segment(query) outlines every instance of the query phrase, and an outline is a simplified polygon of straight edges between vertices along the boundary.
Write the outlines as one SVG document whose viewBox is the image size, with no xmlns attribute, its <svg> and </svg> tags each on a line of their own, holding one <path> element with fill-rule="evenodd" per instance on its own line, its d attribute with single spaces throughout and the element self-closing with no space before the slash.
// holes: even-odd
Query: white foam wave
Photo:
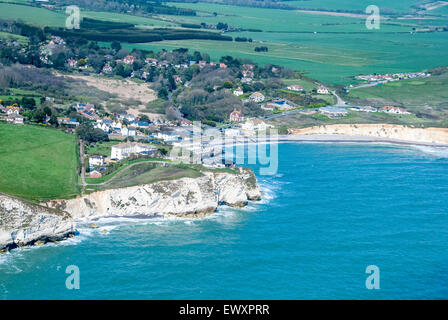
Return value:
<svg viewBox="0 0 448 320">
<path fill-rule="evenodd" d="M 413 147 L 423 153 L 430 155 L 437 158 L 448 158 L 448 148 L 446 147 L 441 147 L 423 146 L 415 146 Z"/>
</svg>

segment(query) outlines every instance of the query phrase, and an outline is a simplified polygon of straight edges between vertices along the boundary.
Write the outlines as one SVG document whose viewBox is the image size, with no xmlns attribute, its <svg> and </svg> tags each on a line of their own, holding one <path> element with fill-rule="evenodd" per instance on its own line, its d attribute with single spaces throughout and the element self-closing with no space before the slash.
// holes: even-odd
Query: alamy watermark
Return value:
<svg viewBox="0 0 448 320">
<path fill-rule="evenodd" d="M 66 267 L 65 273 L 70 275 L 66 278 L 65 284 L 67 289 L 70 290 L 79 290 L 80 288 L 80 270 L 78 266 L 74 265 L 70 265 Z"/>
<path fill-rule="evenodd" d="M 67 29 L 80 29 L 80 10 L 78 6 L 72 5 L 67 7 L 66 8 L 66 13 L 68 16 L 65 21 L 65 25 Z"/>
<path fill-rule="evenodd" d="M 370 14 L 369 15 L 366 20 L 365 24 L 367 29 L 371 30 L 376 29 L 380 29 L 381 21 L 380 10 L 378 6 L 374 5 L 370 5 L 365 9 L 366 14 Z"/>
<path fill-rule="evenodd" d="M 368 267 L 367 265 L 365 272 L 370 275 L 367 277 L 365 282 L 366 288 L 370 290 L 375 289 L 377 290 L 380 289 L 380 269 L 375 265 L 369 265 Z"/>
</svg>

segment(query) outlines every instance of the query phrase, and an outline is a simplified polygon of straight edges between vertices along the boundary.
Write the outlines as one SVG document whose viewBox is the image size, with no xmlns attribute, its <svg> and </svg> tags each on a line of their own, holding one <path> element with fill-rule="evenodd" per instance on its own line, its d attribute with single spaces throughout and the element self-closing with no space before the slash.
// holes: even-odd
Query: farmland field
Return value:
<svg viewBox="0 0 448 320">
<path fill-rule="evenodd" d="M 71 197 L 78 194 L 78 179 L 77 170 L 78 160 L 75 136 L 66 134 L 60 131 L 36 126 L 0 124 L 0 164 L 0 192 L 34 200 L 39 200 L 60 197 Z"/>
<path fill-rule="evenodd" d="M 354 101 L 361 101 L 369 103 L 380 103 L 386 105 L 403 105 L 408 107 L 417 106 L 448 106 L 448 78 L 448 72 L 444 74 L 427 78 L 421 79 L 404 80 L 396 82 L 392 82 L 378 86 L 362 88 L 351 90 L 348 98 Z"/>
<path fill-rule="evenodd" d="M 335 16 L 301 12 L 293 10 L 268 9 L 207 3 L 167 3 L 170 5 L 197 10 L 198 16 L 171 16 L 155 15 L 151 18 L 108 12 L 81 11 L 82 16 L 102 20 L 126 22 L 135 24 L 139 27 L 167 26 L 178 28 L 180 23 L 201 23 L 214 24 L 224 22 L 233 27 L 242 28 L 237 32 L 225 32 L 228 36 L 252 38 L 254 42 L 224 42 L 212 40 L 176 40 L 146 43 L 122 44 L 126 48 L 138 48 L 157 51 L 182 47 L 209 53 L 212 59 L 217 60 L 226 55 L 248 58 L 260 64 L 278 64 L 300 71 L 305 71 L 307 76 L 332 85 L 346 85 L 355 82 L 353 76 L 368 73 L 387 73 L 419 71 L 439 66 L 448 65 L 448 56 L 439 53 L 448 51 L 448 32 L 425 32 L 413 33 L 413 30 L 437 26 L 443 27 L 447 26 L 447 18 L 441 15 L 448 6 L 430 11 L 429 19 L 412 19 L 416 16 L 397 17 L 401 14 L 413 13 L 416 9 L 411 6 L 422 2 L 414 0 L 407 0 L 394 2 L 383 0 L 377 3 L 384 12 L 395 15 L 385 15 L 379 30 L 368 30 L 362 17 Z M 54 12 L 41 8 L 0 3 L 0 18 L 8 18 L 19 15 L 23 21 L 52 26 L 63 26 L 65 19 L 64 12 Z M 283 3 L 301 8 L 350 11 L 360 13 L 369 3 L 365 1 L 345 0 L 341 1 L 327 0 L 321 1 L 312 0 L 308 1 L 288 1 Z M 255 52 L 254 47 L 263 45 L 269 48 L 268 52 Z M 256 33 L 253 29 L 261 30 Z"/>
</svg>

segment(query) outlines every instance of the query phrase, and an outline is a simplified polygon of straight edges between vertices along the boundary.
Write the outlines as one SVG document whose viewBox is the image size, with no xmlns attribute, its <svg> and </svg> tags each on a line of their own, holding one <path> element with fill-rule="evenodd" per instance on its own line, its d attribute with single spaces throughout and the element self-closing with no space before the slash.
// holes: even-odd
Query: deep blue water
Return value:
<svg viewBox="0 0 448 320">
<path fill-rule="evenodd" d="M 228 299 L 448 299 L 448 158 L 413 148 L 378 145 L 316 144 L 281 144 L 279 148 L 279 169 L 277 175 L 258 177 L 265 194 L 263 201 L 241 210 L 226 208 L 211 217 L 201 220 L 103 221 L 99 230 L 81 228 L 81 236 L 62 244 L 19 250 L 0 256 L 0 298 L 13 299 Z M 80 269 L 80 290 L 68 290 L 65 286 L 65 267 L 76 264 Z M 368 290 L 365 285 L 367 265 L 377 265 L 380 269 L 380 290 Z M 110 230 L 108 234 L 101 234 L 102 229 Z"/>
</svg>

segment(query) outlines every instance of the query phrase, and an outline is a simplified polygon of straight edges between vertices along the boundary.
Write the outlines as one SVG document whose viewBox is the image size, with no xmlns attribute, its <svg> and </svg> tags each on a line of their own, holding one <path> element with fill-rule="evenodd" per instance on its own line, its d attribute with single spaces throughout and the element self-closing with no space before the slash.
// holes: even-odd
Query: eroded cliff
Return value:
<svg viewBox="0 0 448 320">
<path fill-rule="evenodd" d="M 0 250 L 2 251 L 18 247 L 34 244 L 37 242 L 42 243 L 64 239 L 74 233 L 73 219 L 68 213 L 34 204 L 8 195 L 0 194 Z"/>
<path fill-rule="evenodd" d="M 249 200 L 258 200 L 262 196 L 253 171 L 246 168 L 236 168 L 236 173 L 225 171 L 203 171 L 203 176 L 196 178 L 184 178 L 176 180 L 170 180 L 117 189 L 113 189 L 95 192 L 72 199 L 66 200 L 52 200 L 44 205 L 68 212 L 77 221 L 89 220 L 104 217 L 172 216 L 185 217 L 201 217 L 215 212 L 219 205 L 226 205 L 238 207 L 245 206 Z"/>
</svg>

